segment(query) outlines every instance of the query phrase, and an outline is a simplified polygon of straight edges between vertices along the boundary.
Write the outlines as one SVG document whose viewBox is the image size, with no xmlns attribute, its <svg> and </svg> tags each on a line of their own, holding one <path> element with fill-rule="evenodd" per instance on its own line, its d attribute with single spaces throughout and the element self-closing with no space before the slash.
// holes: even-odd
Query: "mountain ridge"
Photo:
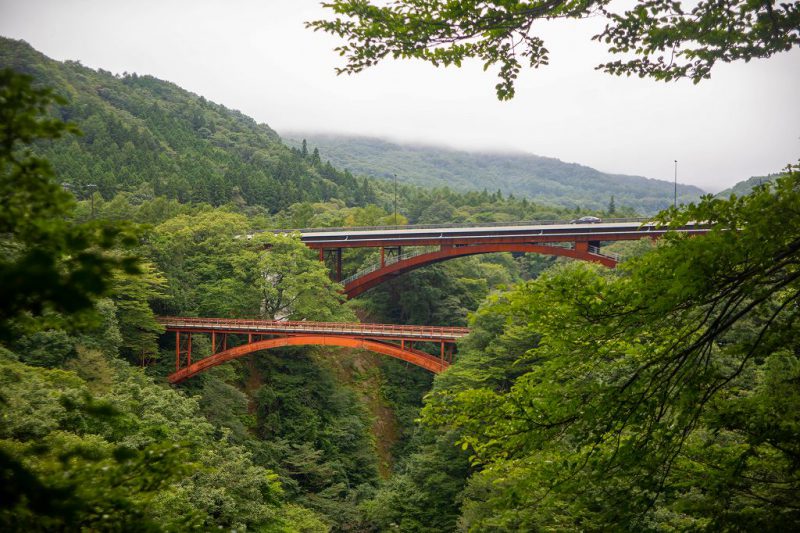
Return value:
<svg viewBox="0 0 800 533">
<path fill-rule="evenodd" d="M 34 151 L 51 162 L 61 180 L 80 197 L 95 189 L 108 199 L 121 192 L 147 196 L 164 196 L 182 201 L 220 205 L 231 202 L 263 206 L 274 213 L 294 203 L 338 198 L 350 204 L 362 201 L 369 188 L 350 174 L 306 157 L 286 146 L 274 130 L 240 112 L 212 102 L 173 83 L 147 75 L 129 74 L 121 76 L 83 66 L 77 61 L 55 61 L 36 50 L 24 41 L 0 37 L 0 68 L 8 68 L 32 76 L 36 85 L 50 87 L 67 100 L 66 104 L 54 107 L 53 113 L 61 119 L 75 124 L 84 134 L 69 137 L 55 143 L 36 145 Z"/>
<path fill-rule="evenodd" d="M 468 151 L 450 147 L 419 143 L 400 142 L 378 137 L 344 134 L 285 131 L 280 135 L 290 146 L 299 146 L 303 137 L 308 141 L 309 149 L 318 148 L 322 158 L 330 160 L 334 166 L 379 179 L 392 179 L 396 172 L 399 182 L 430 187 L 448 186 L 458 190 L 499 190 L 506 194 L 526 197 L 535 201 L 575 208 L 601 209 L 607 206 L 613 194 L 617 205 L 627 205 L 651 213 L 671 205 L 674 192 L 672 182 L 639 176 L 605 173 L 581 164 L 564 162 L 556 158 L 535 155 L 517 151 L 489 150 Z M 678 183 L 678 202 L 696 201 L 705 192 L 698 187 Z"/>
</svg>

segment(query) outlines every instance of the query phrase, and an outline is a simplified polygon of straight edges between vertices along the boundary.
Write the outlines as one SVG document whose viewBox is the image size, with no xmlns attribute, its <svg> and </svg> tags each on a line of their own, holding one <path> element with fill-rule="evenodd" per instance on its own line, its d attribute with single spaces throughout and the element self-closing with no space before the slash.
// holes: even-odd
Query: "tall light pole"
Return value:
<svg viewBox="0 0 800 533">
<path fill-rule="evenodd" d="M 397 177 L 396 173 L 392 176 L 394 176 L 394 225 L 397 225 Z"/>
<path fill-rule="evenodd" d="M 677 160 L 674 160 L 674 208 L 677 208 Z"/>
<path fill-rule="evenodd" d="M 88 184 L 87 183 L 86 188 L 90 190 L 91 206 L 91 217 L 93 220 L 95 214 L 94 209 L 94 192 L 97 188 L 97 184 Z"/>
</svg>

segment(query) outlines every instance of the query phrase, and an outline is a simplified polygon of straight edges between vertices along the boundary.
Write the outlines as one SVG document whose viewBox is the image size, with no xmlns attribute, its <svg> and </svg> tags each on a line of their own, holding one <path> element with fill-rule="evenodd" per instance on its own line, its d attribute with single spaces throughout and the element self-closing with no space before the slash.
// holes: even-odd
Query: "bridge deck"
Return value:
<svg viewBox="0 0 800 533">
<path fill-rule="evenodd" d="M 604 241 L 638 239 L 645 237 L 658 237 L 672 229 L 650 222 L 646 219 L 629 220 L 584 224 L 573 224 L 564 222 L 507 224 L 503 225 L 470 225 L 438 227 L 415 227 L 343 228 L 300 230 L 301 239 L 308 247 L 317 248 L 442 245 L 447 244 L 462 244 L 529 241 L 546 242 Z M 707 231 L 704 225 L 690 224 L 676 230 L 690 233 Z"/>
<path fill-rule="evenodd" d="M 158 321 L 170 331 L 240 334 L 310 335 L 343 336 L 368 339 L 436 341 L 454 341 L 469 334 L 469 328 L 453 327 L 418 326 L 384 324 L 293 321 L 273 321 L 249 319 L 232 319 L 185 317 L 158 317 Z"/>
</svg>

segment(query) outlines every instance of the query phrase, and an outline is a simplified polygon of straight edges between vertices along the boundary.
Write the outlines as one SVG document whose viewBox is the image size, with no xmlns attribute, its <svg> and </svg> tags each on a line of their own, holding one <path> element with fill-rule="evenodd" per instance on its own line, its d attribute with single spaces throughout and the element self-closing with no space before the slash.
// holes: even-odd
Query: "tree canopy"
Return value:
<svg viewBox="0 0 800 533">
<path fill-rule="evenodd" d="M 597 68 L 616 75 L 631 74 L 667 81 L 686 77 L 696 82 L 709 77 L 715 63 L 768 57 L 800 45 L 800 7 L 797 3 L 759 2 L 736 0 L 685 2 L 678 0 L 638 0 L 632 4 L 602 0 L 574 1 L 570 0 L 494 1 L 402 0 L 381 6 L 367 0 L 338 0 L 323 4 L 337 14 L 333 19 L 308 22 L 309 27 L 336 35 L 348 41 L 335 49 L 348 60 L 338 73 L 357 73 L 388 57 L 421 59 L 434 65 L 457 66 L 470 57 L 481 60 L 486 68 L 498 66 L 500 80 L 496 87 L 498 99 L 508 99 L 514 97 L 514 83 L 523 65 L 535 68 L 549 63 L 549 51 L 533 27 L 542 21 L 563 18 L 574 19 L 601 16 L 607 21 L 604 30 L 592 38 L 606 44 L 609 52 L 624 58 L 599 64 Z"/>
<path fill-rule="evenodd" d="M 702 237 L 671 235 L 657 248 L 611 272 L 580 263 L 553 270 L 496 298 L 477 314 L 475 331 L 489 341 L 473 340 L 429 402 L 425 417 L 432 425 L 461 432 L 460 441 L 480 471 L 469 481 L 461 519 L 473 529 L 692 529 L 779 528 L 800 523 L 796 502 L 800 495 L 798 363 L 797 323 L 800 294 L 800 173 L 793 168 L 786 177 L 761 187 L 746 197 L 723 200 L 706 197 L 700 204 L 662 214 L 662 221 L 680 225 L 688 220 L 707 220 L 713 231 Z M 510 381 L 493 378 L 486 361 L 488 353 L 511 358 L 504 372 L 518 372 Z"/>
<path fill-rule="evenodd" d="M 119 248 L 135 245 L 135 232 L 130 224 L 95 221 L 83 224 L 76 224 L 68 220 L 75 205 L 71 195 L 63 190 L 54 179 L 54 172 L 48 161 L 34 155 L 30 148 L 33 142 L 59 138 L 65 133 L 74 133 L 78 130 L 72 125 L 49 116 L 48 111 L 54 104 L 64 102 L 52 90 L 33 87 L 31 77 L 5 69 L 0 72 L 0 214 L 0 299 L 0 340 L 8 335 L 11 322 L 23 323 L 49 314 L 49 319 L 55 318 L 54 313 L 74 313 L 92 308 L 93 298 L 109 291 L 113 272 L 123 270 L 135 273 L 138 268 L 135 256 L 121 253 Z M 117 253 L 109 253 L 116 246 Z"/>
</svg>

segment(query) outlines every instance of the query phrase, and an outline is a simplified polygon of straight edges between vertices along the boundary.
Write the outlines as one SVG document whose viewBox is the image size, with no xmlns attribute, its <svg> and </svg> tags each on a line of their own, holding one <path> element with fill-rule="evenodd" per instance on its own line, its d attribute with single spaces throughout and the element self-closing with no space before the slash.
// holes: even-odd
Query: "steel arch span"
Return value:
<svg viewBox="0 0 800 533">
<path fill-rule="evenodd" d="M 181 368 L 167 377 L 170 383 L 178 383 L 210 368 L 254 352 L 280 347 L 312 345 L 335 346 L 362 349 L 389 356 L 405 361 L 435 373 L 439 373 L 446 369 L 450 363 L 443 358 L 438 358 L 425 352 L 408 347 L 378 341 L 337 336 L 313 335 L 297 335 L 299 336 L 281 337 L 258 341 L 238 346 L 222 351 Z"/>
<path fill-rule="evenodd" d="M 348 298 L 353 298 L 390 279 L 412 270 L 454 258 L 480 254 L 505 252 L 536 253 L 544 255 L 560 256 L 599 263 L 608 267 L 616 267 L 617 261 L 613 257 L 591 252 L 587 243 L 579 243 L 573 248 L 536 244 L 514 243 L 510 244 L 498 243 L 469 245 L 445 247 L 431 252 L 418 255 L 389 264 L 385 265 L 374 271 L 358 277 L 345 284 L 344 291 Z"/>
</svg>

